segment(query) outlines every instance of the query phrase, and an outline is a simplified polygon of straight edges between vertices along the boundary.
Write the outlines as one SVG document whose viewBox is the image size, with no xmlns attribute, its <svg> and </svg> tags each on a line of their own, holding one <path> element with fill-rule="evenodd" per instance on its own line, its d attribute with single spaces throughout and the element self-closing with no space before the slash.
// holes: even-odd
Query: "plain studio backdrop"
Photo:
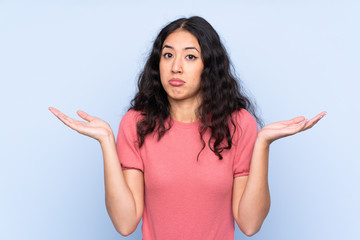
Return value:
<svg viewBox="0 0 360 240">
<path fill-rule="evenodd" d="M 277 141 L 271 146 L 269 180 L 272 199 L 272 206 L 260 232 L 250 239 L 302 240 L 307 239 L 360 239 L 359 170 L 359 106 L 360 6 L 358 1 L 191 1 L 133 1 L 129 3 L 118 1 L 12 1 L 0 0 L 0 83 L 1 137 L 0 166 L 0 239 L 136 239 L 141 239 L 141 222 L 135 233 L 125 238 L 116 232 L 106 212 L 104 196 L 102 151 L 98 142 L 69 129 L 47 110 L 52 105 L 77 120 L 76 110 L 80 109 L 109 122 L 115 134 L 136 90 L 136 81 L 156 35 L 163 26 L 179 17 L 202 16 L 210 22 L 220 35 L 243 85 L 255 99 L 265 123 L 289 119 L 301 115 L 310 118 L 325 109 L 329 114 L 309 131 Z M 235 239 L 247 239 L 236 226 Z"/>
</svg>

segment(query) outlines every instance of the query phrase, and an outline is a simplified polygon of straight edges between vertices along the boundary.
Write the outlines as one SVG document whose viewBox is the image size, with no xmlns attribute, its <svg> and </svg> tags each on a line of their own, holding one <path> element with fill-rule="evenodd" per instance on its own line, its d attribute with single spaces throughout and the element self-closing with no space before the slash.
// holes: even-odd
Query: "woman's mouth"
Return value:
<svg viewBox="0 0 360 240">
<path fill-rule="evenodd" d="M 170 85 L 175 86 L 180 86 L 184 84 L 185 82 L 182 80 L 178 78 L 174 78 L 168 81 Z"/>
</svg>

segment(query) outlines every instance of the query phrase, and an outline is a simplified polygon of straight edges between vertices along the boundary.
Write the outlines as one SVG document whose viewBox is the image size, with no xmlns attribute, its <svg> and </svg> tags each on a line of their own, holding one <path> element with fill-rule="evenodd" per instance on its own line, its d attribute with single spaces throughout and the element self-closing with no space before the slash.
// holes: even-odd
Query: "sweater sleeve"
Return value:
<svg viewBox="0 0 360 240">
<path fill-rule="evenodd" d="M 249 174 L 251 160 L 254 146 L 256 138 L 258 131 L 257 123 L 255 119 L 249 112 L 243 109 L 235 113 L 234 119 L 236 126 L 236 131 L 234 137 L 235 152 L 235 156 L 233 166 L 233 177 L 245 176 Z"/>
<path fill-rule="evenodd" d="M 144 172 L 144 167 L 139 148 L 138 146 L 136 125 L 139 115 L 139 113 L 133 110 L 129 110 L 124 116 L 121 121 L 119 127 L 116 144 L 117 154 L 123 170 L 128 169 L 138 169 Z"/>
</svg>

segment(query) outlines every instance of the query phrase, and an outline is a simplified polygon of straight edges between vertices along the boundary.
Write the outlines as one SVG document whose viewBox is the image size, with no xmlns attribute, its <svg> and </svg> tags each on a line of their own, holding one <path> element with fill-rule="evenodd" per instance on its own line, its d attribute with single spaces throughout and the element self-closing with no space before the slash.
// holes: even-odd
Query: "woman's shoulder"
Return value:
<svg viewBox="0 0 360 240">
<path fill-rule="evenodd" d="M 124 115 L 122 119 L 122 121 L 132 121 L 140 119 L 142 116 L 142 115 L 141 111 L 137 111 L 133 109 L 129 109 Z"/>
<path fill-rule="evenodd" d="M 120 124 L 126 127 L 134 125 L 136 125 L 140 118 L 141 119 L 143 117 L 141 113 L 141 111 L 137 111 L 133 109 L 129 109 L 122 118 Z"/>
<path fill-rule="evenodd" d="M 239 138 L 245 134 L 255 135 L 258 131 L 258 126 L 257 122 L 255 118 L 250 112 L 245 109 L 239 109 L 241 110 L 234 111 L 232 114 L 233 123 L 235 124 L 235 138 Z M 234 125 L 230 124 L 230 128 L 232 129 Z"/>
<path fill-rule="evenodd" d="M 136 111 L 132 109 L 130 109 L 125 113 L 120 122 L 119 127 L 118 134 L 118 138 L 122 136 L 124 136 L 129 139 L 134 139 L 134 141 L 136 140 L 137 132 L 137 123 L 142 116 L 140 111 Z"/>
<path fill-rule="evenodd" d="M 242 126 L 247 125 L 257 125 L 257 123 L 255 117 L 249 112 L 245 109 L 239 109 L 241 110 L 237 110 L 232 113 L 232 117 L 233 119 L 237 124 Z"/>
</svg>

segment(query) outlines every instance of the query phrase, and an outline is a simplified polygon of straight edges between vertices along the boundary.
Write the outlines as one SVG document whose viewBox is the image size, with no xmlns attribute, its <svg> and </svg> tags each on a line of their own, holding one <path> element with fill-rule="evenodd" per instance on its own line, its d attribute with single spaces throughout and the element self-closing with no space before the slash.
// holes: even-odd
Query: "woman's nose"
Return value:
<svg viewBox="0 0 360 240">
<path fill-rule="evenodd" d="M 173 73 L 182 73 L 183 69 L 182 66 L 183 68 L 182 64 L 183 65 L 182 61 L 180 57 L 175 57 L 172 65 L 172 69 L 171 69 Z"/>
</svg>

